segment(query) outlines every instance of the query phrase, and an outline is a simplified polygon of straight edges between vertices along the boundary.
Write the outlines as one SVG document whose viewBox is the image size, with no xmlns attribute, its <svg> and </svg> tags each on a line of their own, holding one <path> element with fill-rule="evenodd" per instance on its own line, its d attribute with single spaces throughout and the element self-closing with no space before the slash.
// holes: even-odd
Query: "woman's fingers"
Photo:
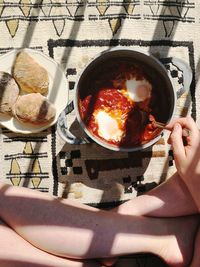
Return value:
<svg viewBox="0 0 200 267">
<path fill-rule="evenodd" d="M 195 122 L 190 115 L 186 117 L 172 120 L 167 126 L 168 128 L 172 130 L 175 124 L 178 123 L 179 123 L 184 131 L 188 133 L 188 136 L 186 137 L 187 145 L 191 146 L 195 145 L 199 137 L 199 131 Z M 183 135 L 184 137 L 184 134 Z"/>
<path fill-rule="evenodd" d="M 182 128 L 180 124 L 179 123 L 175 123 L 170 137 L 170 142 L 172 146 L 175 161 L 179 166 L 185 159 L 185 149 L 183 141 L 182 132 Z"/>
</svg>

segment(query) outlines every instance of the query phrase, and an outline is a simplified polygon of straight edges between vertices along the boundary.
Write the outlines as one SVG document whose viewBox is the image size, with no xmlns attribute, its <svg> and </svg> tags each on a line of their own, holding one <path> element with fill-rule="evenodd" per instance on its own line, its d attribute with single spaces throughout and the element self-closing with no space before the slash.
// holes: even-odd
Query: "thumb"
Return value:
<svg viewBox="0 0 200 267">
<path fill-rule="evenodd" d="M 180 165 L 180 163 L 184 160 L 186 155 L 185 154 L 185 148 L 183 143 L 182 134 L 182 128 L 180 124 L 179 123 L 175 123 L 174 128 L 173 126 L 172 132 L 170 138 L 171 143 L 173 151 L 175 162 L 176 164 Z"/>
</svg>

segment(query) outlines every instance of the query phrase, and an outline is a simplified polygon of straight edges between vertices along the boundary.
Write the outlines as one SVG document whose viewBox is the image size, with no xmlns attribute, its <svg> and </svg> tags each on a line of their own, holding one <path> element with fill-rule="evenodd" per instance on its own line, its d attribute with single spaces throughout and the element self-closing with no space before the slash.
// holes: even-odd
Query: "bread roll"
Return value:
<svg viewBox="0 0 200 267">
<path fill-rule="evenodd" d="M 47 94 L 48 90 L 49 82 L 48 72 L 33 58 L 27 53 L 23 51 L 17 54 L 16 59 L 14 63 L 13 70 L 13 75 L 18 84 L 23 91 L 30 93 L 40 93 L 44 95 Z"/>
<path fill-rule="evenodd" d="M 19 95 L 19 88 L 16 82 L 12 76 L 8 73 L 0 71 L 0 112 L 3 113 L 10 113 L 12 109 L 12 107 L 16 101 Z"/>
<path fill-rule="evenodd" d="M 39 93 L 32 93 L 20 96 L 19 96 L 13 107 L 12 111 L 14 116 L 20 121 L 27 122 L 37 125 L 45 124 L 51 121 L 55 116 L 56 112 L 55 108 L 53 104 L 49 102 L 47 98 L 43 96 Z"/>
</svg>

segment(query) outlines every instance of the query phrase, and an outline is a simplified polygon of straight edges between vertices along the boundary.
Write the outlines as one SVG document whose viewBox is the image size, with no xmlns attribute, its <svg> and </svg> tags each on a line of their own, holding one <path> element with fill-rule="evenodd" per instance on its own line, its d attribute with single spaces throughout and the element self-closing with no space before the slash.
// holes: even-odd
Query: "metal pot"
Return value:
<svg viewBox="0 0 200 267">
<path fill-rule="evenodd" d="M 151 55 L 129 48 L 117 47 L 115 48 L 109 49 L 99 54 L 89 62 L 81 72 L 78 77 L 75 84 L 74 106 L 78 122 L 89 138 L 80 139 L 72 134 L 67 127 L 66 116 L 66 110 L 63 110 L 60 115 L 58 120 L 57 127 L 59 135 L 68 143 L 73 144 L 83 144 L 91 142 L 91 140 L 108 149 L 116 151 L 127 151 L 127 152 L 140 150 L 149 147 L 159 140 L 160 135 L 145 143 L 130 147 L 119 147 L 108 143 L 99 138 L 89 131 L 85 124 L 81 118 L 79 108 L 79 98 L 84 96 L 84 91 L 87 86 L 89 81 L 98 70 L 103 68 L 108 62 L 120 59 L 127 59 L 130 61 L 137 61 L 148 69 L 148 73 L 155 82 L 160 101 L 159 106 L 160 111 L 157 113 L 156 119 L 164 123 L 168 123 L 174 115 L 176 107 L 176 101 L 183 93 L 189 89 L 192 79 L 192 72 L 190 68 L 183 60 L 176 58 L 169 58 L 183 73 L 183 85 L 177 92 L 173 86 L 171 78 L 163 64 L 157 59 Z"/>
</svg>

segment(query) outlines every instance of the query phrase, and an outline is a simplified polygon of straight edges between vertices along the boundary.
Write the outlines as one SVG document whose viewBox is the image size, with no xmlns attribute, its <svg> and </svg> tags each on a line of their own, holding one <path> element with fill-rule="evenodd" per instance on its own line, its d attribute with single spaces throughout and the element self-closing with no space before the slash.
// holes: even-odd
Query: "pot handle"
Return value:
<svg viewBox="0 0 200 267">
<path fill-rule="evenodd" d="M 178 68 L 178 70 L 181 69 L 179 70 L 183 73 L 183 77 L 182 86 L 176 91 L 177 99 L 181 97 L 182 94 L 188 91 L 189 91 L 193 76 L 191 67 L 183 60 L 179 58 L 173 57 L 168 58 L 166 59 L 168 60 Z M 173 78 L 171 77 L 173 76 L 169 75 L 171 79 Z M 172 82 L 173 84 L 173 81 Z"/>
<path fill-rule="evenodd" d="M 67 125 L 67 115 L 74 110 L 73 100 L 71 103 L 66 106 L 60 114 L 57 121 L 57 131 L 61 138 L 65 141 L 70 144 L 78 145 L 83 144 L 87 144 L 92 142 L 91 138 L 87 137 L 77 137 L 71 133 Z"/>
</svg>

